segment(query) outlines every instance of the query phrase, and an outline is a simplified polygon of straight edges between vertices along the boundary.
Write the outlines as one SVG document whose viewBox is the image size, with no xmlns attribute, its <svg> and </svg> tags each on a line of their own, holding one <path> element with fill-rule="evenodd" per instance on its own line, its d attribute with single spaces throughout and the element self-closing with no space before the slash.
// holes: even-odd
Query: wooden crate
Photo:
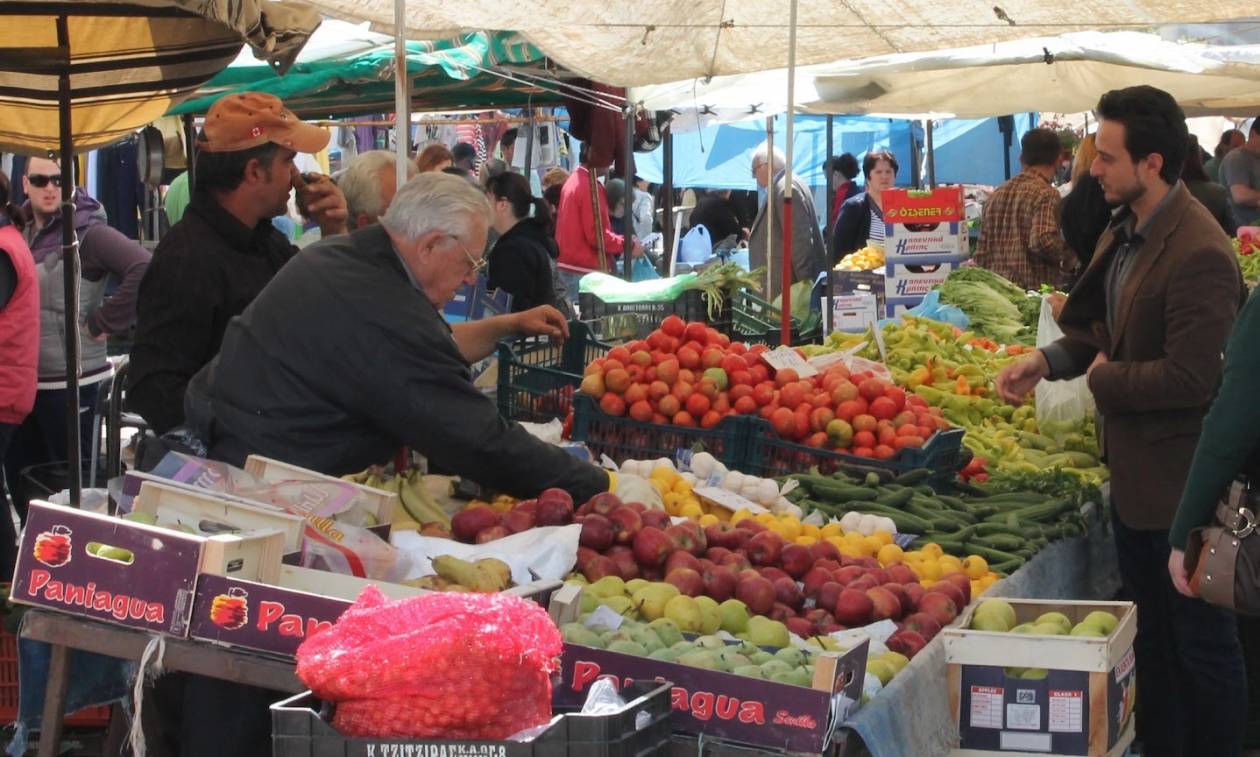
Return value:
<svg viewBox="0 0 1260 757">
<path fill-rule="evenodd" d="M 1137 622 L 1135 605 L 1128 602 L 1051 601 L 998 598 L 1011 604 L 1019 623 L 1030 622 L 1046 612 L 1062 612 L 1075 625 L 1091 612 L 1104 609 L 1117 617 L 1119 623 L 1109 637 L 1065 636 L 1003 633 L 973 630 L 968 627 L 980 602 L 966 609 L 957 627 L 949 627 L 940 632 L 946 650 L 947 682 L 953 715 L 961 736 L 955 755 L 977 757 L 982 755 L 1043 754 L 1106 757 L 1122 753 L 1133 736 L 1133 646 Z M 1011 668 L 1034 668 L 1049 671 L 1043 679 L 1014 678 L 1005 672 Z"/>
<path fill-rule="evenodd" d="M 235 526 L 242 531 L 273 529 L 283 533 L 283 552 L 294 553 L 301 551 L 305 522 L 302 517 L 287 513 L 271 505 L 219 495 L 205 490 L 191 488 L 160 479 L 149 479 L 142 483 L 139 493 L 132 502 L 132 512 L 147 513 L 156 516 L 158 527 L 173 528 L 179 523 L 195 528 L 203 520 Z"/>
</svg>

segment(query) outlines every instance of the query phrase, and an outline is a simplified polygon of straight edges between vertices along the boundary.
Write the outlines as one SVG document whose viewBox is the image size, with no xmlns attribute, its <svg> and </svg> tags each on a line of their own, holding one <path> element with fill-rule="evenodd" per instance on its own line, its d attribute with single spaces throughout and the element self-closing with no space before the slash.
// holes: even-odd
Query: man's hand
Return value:
<svg viewBox="0 0 1260 757">
<path fill-rule="evenodd" d="M 1049 366 L 1042 352 L 1038 349 L 1028 357 L 1003 369 L 998 375 L 995 382 L 998 395 L 1009 404 L 1017 406 L 1021 405 L 1026 396 L 1036 387 L 1037 383 L 1049 375 Z"/>
<path fill-rule="evenodd" d="M 1185 566 L 1185 555 L 1183 550 L 1171 549 L 1168 565 L 1169 574 L 1177 591 L 1187 597 L 1194 598 L 1198 596 L 1190 586 Z"/>
<path fill-rule="evenodd" d="M 304 213 L 318 224 L 324 237 L 346 233 L 348 213 L 345 197 L 342 192 L 328 176 L 319 176 L 311 181 L 306 182 L 305 186 L 297 192 L 297 201 Z"/>
<path fill-rule="evenodd" d="M 549 305 L 543 305 L 515 314 L 514 330 L 524 336 L 547 336 L 562 342 L 569 337 L 568 323 L 564 316 L 555 308 Z"/>
<path fill-rule="evenodd" d="M 638 258 L 644 256 L 644 249 L 640 240 L 636 238 L 632 241 L 631 258 Z"/>
<path fill-rule="evenodd" d="M 1086 371 L 1087 383 L 1089 378 L 1097 367 L 1102 365 L 1106 365 L 1109 361 L 1105 353 L 1101 351 L 1099 351 L 1091 364 Z"/>
</svg>

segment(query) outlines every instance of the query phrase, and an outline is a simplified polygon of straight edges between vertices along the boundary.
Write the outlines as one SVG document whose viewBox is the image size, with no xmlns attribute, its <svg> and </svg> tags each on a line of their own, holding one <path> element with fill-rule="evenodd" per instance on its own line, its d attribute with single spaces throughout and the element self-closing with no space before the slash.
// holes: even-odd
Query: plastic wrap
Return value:
<svg viewBox="0 0 1260 757">
<path fill-rule="evenodd" d="M 297 651 L 297 674 L 316 696 L 337 703 L 333 724 L 342 734 L 352 737 L 502 739 L 551 719 L 551 676 L 562 648 L 562 637 L 545 611 L 533 602 L 502 594 L 436 593 L 390 602 L 374 587 L 368 587 L 333 627 L 305 641 Z"/>
</svg>

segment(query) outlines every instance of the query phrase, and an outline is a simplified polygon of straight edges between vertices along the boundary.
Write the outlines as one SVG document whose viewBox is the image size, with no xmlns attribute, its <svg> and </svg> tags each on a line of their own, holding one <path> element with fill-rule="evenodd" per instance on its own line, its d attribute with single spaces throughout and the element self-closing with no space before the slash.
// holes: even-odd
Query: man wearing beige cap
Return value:
<svg viewBox="0 0 1260 757">
<path fill-rule="evenodd" d="M 347 213 L 344 195 L 327 176 L 300 175 L 293 162 L 297 153 L 315 153 L 325 148 L 330 138 L 324 129 L 301 122 L 272 95 L 248 92 L 221 97 L 209 110 L 197 146 L 194 195 L 184 215 L 161 241 L 139 289 L 137 325 L 128 378 L 128 407 L 142 415 L 155 433 L 162 434 L 183 422 L 183 393 L 190 378 L 217 353 L 229 320 L 240 314 L 298 249 L 271 225 L 271 218 L 286 213 L 290 192 L 297 187 L 297 200 L 307 216 L 317 221 L 324 237 L 346 233 Z"/>
</svg>

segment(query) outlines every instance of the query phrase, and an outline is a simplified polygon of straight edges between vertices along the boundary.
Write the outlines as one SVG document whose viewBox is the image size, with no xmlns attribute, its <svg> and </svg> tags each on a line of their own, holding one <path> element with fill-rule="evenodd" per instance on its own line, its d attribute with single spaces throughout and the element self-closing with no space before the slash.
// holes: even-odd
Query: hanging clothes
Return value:
<svg viewBox="0 0 1260 757">
<path fill-rule="evenodd" d="M 115 145 L 97 151 L 97 168 L 96 193 L 105 211 L 108 224 L 130 239 L 139 239 L 140 217 L 143 207 L 145 188 L 139 178 L 138 159 L 139 141 L 133 137 Z"/>
</svg>

